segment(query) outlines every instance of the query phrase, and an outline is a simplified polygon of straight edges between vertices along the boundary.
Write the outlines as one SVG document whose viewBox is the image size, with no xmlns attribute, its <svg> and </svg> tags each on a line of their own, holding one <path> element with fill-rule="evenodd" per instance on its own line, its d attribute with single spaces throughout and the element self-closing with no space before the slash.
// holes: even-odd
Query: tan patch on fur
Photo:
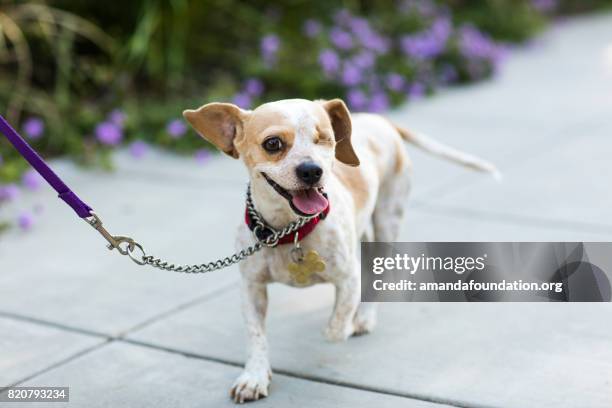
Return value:
<svg viewBox="0 0 612 408">
<path fill-rule="evenodd" d="M 333 131 L 331 127 L 327 128 L 319 126 L 317 126 L 317 131 L 314 138 L 314 143 L 317 144 L 334 146 L 335 142 L 333 138 Z"/>
<path fill-rule="evenodd" d="M 367 202 L 371 193 L 366 180 L 362 173 L 360 168 L 349 166 L 337 160 L 336 160 L 334 164 L 333 172 L 344 186 L 350 191 L 353 198 L 356 209 L 359 210 L 363 208 Z"/>
<path fill-rule="evenodd" d="M 253 167 L 256 163 L 267 162 L 277 162 L 283 159 L 292 147 L 295 137 L 293 125 L 289 121 L 281 112 L 264 106 L 252 112 L 249 118 L 244 125 L 244 133 L 243 137 L 235 142 L 236 147 L 238 151 L 244 158 L 245 162 L 249 167 Z M 285 146 L 284 151 L 274 154 L 269 154 L 261 147 L 264 140 L 271 136 L 279 136 L 282 140 Z"/>
<path fill-rule="evenodd" d="M 316 128 L 316 133 L 313 141 L 317 144 L 329 145 L 334 146 L 336 142 L 334 139 L 334 133 L 329 116 L 322 106 L 319 104 L 313 104 L 310 110 L 316 119 L 317 123 Z"/>
<path fill-rule="evenodd" d="M 376 156 L 380 156 L 381 152 L 381 148 L 372 137 L 368 137 L 367 141 L 370 151 Z"/>
<path fill-rule="evenodd" d="M 290 126 L 288 119 L 282 112 L 271 107 L 263 106 L 253 111 L 245 125 L 245 131 L 247 134 L 255 135 L 260 134 L 268 128 L 268 127 L 278 125 L 285 125 Z"/>
<path fill-rule="evenodd" d="M 401 173 L 407 167 L 411 168 L 411 163 L 410 163 L 406 152 L 403 144 L 401 140 L 397 140 L 395 148 L 395 163 L 394 172 L 397 174 Z"/>
<path fill-rule="evenodd" d="M 368 135 L 367 140 L 367 146 L 372 155 L 376 158 L 375 163 L 377 172 L 380 177 L 384 172 L 385 164 L 380 158 L 383 152 L 383 148 L 380 144 L 372 135 Z"/>
</svg>

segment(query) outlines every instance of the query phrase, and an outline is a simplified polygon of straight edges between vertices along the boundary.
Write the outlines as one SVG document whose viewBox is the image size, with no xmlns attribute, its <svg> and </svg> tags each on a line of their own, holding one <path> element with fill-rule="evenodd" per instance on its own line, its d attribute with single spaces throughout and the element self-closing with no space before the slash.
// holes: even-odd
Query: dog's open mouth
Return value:
<svg viewBox="0 0 612 408">
<path fill-rule="evenodd" d="M 293 211 L 299 215 L 304 216 L 310 216 L 318 214 L 324 211 L 328 206 L 328 201 L 322 187 L 314 187 L 306 189 L 296 190 L 287 190 L 282 187 L 263 172 L 261 173 L 265 179 L 274 190 L 288 201 Z"/>
</svg>

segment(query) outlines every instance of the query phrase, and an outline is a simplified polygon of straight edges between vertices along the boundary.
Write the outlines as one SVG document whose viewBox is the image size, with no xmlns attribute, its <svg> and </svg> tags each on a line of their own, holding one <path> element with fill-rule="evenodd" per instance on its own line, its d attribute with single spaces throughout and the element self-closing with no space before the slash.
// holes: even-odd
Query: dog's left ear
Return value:
<svg viewBox="0 0 612 408">
<path fill-rule="evenodd" d="M 335 99 L 323 102 L 323 106 L 330 118 L 336 142 L 335 155 L 338 160 L 350 166 L 359 166 L 360 162 L 353 148 L 351 141 L 352 125 L 349 111 L 344 102 L 340 99 Z"/>
<path fill-rule="evenodd" d="M 243 133 L 243 125 L 249 113 L 230 103 L 209 103 L 196 110 L 186 110 L 182 113 L 185 118 L 199 134 L 227 154 L 235 158 L 239 158 L 239 154 L 236 148 L 235 142 L 241 138 Z"/>
</svg>

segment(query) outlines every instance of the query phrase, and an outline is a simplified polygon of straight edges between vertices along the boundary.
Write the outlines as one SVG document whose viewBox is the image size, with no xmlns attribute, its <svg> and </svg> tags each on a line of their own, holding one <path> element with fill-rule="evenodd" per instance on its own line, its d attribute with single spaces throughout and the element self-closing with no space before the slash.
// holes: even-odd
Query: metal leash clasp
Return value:
<svg viewBox="0 0 612 408">
<path fill-rule="evenodd" d="M 111 234 L 104 228 L 103 223 L 99 216 L 95 212 L 91 211 L 91 217 L 83 219 L 102 235 L 108 243 L 107 249 L 111 250 L 116 249 L 122 255 L 127 255 L 135 262 L 139 264 L 145 264 L 140 260 L 133 256 L 134 251 L 136 248 L 144 255 L 143 247 L 132 238 L 123 236 L 115 236 Z"/>
</svg>

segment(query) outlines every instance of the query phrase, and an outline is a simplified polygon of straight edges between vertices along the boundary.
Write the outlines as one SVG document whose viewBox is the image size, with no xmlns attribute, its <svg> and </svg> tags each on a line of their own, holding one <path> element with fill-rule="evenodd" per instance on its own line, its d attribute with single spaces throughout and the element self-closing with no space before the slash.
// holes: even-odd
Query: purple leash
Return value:
<svg viewBox="0 0 612 408">
<path fill-rule="evenodd" d="M 58 193 L 58 197 L 71 207 L 77 214 L 80 218 L 87 218 L 92 216 L 92 209 L 77 196 L 53 171 L 38 154 L 9 124 L 1 114 L 0 117 L 0 130 L 7 138 L 11 142 L 15 148 L 48 183 Z"/>
<path fill-rule="evenodd" d="M 59 177 L 17 131 L 14 130 L 2 115 L 0 115 L 0 133 L 4 134 L 9 141 L 26 161 L 39 173 L 58 194 L 58 197 L 61 199 L 75 211 L 79 217 L 83 219 L 100 233 L 109 243 L 108 248 L 111 250 L 116 248 L 122 255 L 129 255 L 135 262 L 140 263 L 139 259 L 131 256 L 136 247 L 142 251 L 142 247 L 131 238 L 119 236 L 113 236 L 104 228 L 101 220 L 92 209 L 75 194 Z"/>
</svg>

